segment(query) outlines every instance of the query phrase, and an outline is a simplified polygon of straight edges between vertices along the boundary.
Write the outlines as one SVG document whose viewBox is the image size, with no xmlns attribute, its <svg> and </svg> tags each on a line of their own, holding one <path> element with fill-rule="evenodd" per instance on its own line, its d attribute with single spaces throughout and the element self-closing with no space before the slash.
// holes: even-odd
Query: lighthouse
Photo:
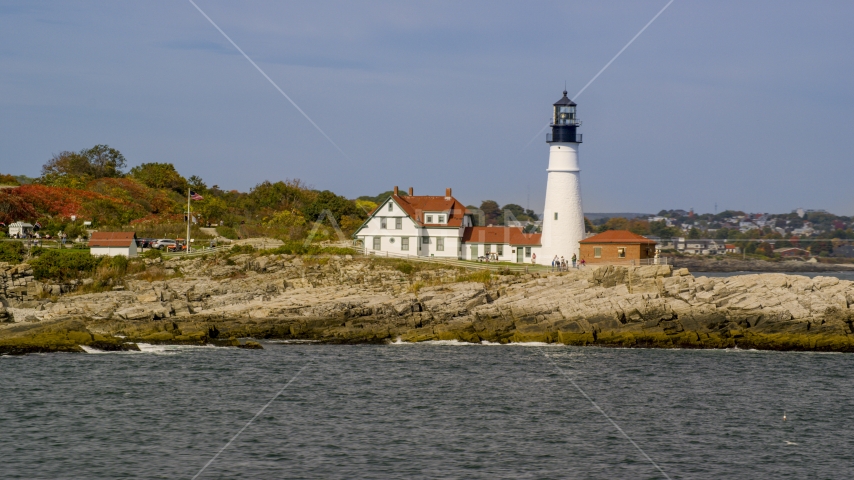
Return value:
<svg viewBox="0 0 854 480">
<path fill-rule="evenodd" d="M 546 137 L 550 148 L 547 175 L 547 185 L 542 227 L 541 248 L 541 263 L 548 264 L 556 255 L 569 261 L 573 254 L 579 255 L 579 241 L 584 239 L 585 229 L 580 186 L 580 171 L 578 159 L 578 149 L 582 141 L 582 135 L 576 131 L 582 122 L 577 118 L 576 105 L 563 91 L 563 97 L 554 104 L 551 131 Z"/>
</svg>

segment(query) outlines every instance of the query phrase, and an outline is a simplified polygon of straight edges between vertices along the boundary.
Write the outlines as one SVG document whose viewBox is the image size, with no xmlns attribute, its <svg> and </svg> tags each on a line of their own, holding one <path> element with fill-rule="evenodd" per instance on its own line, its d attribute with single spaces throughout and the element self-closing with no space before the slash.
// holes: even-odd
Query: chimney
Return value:
<svg viewBox="0 0 854 480">
<path fill-rule="evenodd" d="M 446 188 L 446 196 L 445 194 L 446 199 L 450 199 L 452 195 L 452 189 L 450 188 Z"/>
<path fill-rule="evenodd" d="M 399 192 L 398 186 L 394 186 L 393 190 L 393 194 L 394 196 L 398 196 Z"/>
<path fill-rule="evenodd" d="M 413 196 L 414 195 L 413 192 L 413 187 L 409 187 L 408 190 L 408 194 L 409 196 Z"/>
</svg>

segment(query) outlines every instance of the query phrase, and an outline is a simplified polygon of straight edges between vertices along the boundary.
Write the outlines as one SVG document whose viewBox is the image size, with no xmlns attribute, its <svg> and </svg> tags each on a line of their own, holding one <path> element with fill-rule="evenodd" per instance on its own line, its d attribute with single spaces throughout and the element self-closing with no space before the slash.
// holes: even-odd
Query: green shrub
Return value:
<svg viewBox="0 0 854 480">
<path fill-rule="evenodd" d="M 217 234 L 225 238 L 229 239 L 234 240 L 238 239 L 238 234 L 236 230 L 230 227 L 226 226 L 217 226 L 216 229 Z"/>
<path fill-rule="evenodd" d="M 235 245 L 231 248 L 230 253 L 234 254 L 253 253 L 256 251 L 255 247 L 248 245 Z"/>
<path fill-rule="evenodd" d="M 395 264 L 394 268 L 399 271 L 405 274 L 410 275 L 416 270 L 415 266 L 408 262 L 401 261 Z"/>
<path fill-rule="evenodd" d="M 158 259 L 162 258 L 162 251 L 158 249 L 151 248 L 146 251 L 141 255 L 140 256 L 145 259 Z"/>
<path fill-rule="evenodd" d="M 50 279 L 64 281 L 90 275 L 101 262 L 103 258 L 93 256 L 87 251 L 71 250 L 47 250 L 37 257 L 29 262 L 33 268 L 35 279 Z M 125 267 L 127 259 L 125 259 Z"/>
<path fill-rule="evenodd" d="M 25 252 L 25 248 L 22 242 L 16 241 L 9 242 L 0 242 L 0 262 L 15 263 L 19 263 L 23 260 Z"/>
<path fill-rule="evenodd" d="M 306 255 L 356 255 L 357 253 L 354 249 L 338 247 L 323 247 L 317 244 L 309 244 L 307 247 L 304 242 L 296 241 L 292 241 L 272 250 L 268 250 L 264 253 L 273 254 Z"/>
</svg>

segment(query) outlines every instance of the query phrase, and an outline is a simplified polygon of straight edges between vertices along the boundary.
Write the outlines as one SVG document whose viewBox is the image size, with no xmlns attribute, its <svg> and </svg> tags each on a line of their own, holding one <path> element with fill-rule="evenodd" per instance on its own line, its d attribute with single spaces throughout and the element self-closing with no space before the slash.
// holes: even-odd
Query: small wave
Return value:
<svg viewBox="0 0 854 480">
<path fill-rule="evenodd" d="M 558 343 L 532 342 L 517 342 L 505 343 L 491 342 L 484 340 L 478 343 L 467 342 L 454 339 L 452 340 L 435 340 L 416 342 L 403 342 L 399 336 L 395 341 L 388 344 L 393 345 L 427 345 L 450 346 L 506 346 L 529 347 L 565 347 L 565 345 Z"/>
<path fill-rule="evenodd" d="M 79 346 L 88 354 L 100 354 L 115 353 L 113 352 L 112 352 L 96 349 L 88 346 L 82 345 Z"/>
<path fill-rule="evenodd" d="M 263 343 L 278 344 L 308 344 L 319 343 L 319 340 L 309 340 L 292 339 L 288 340 L 263 340 Z M 251 340 L 256 340 L 255 338 Z"/>
<path fill-rule="evenodd" d="M 139 348 L 139 352 L 134 353 L 143 353 L 165 355 L 174 355 L 182 352 L 183 351 L 205 349 L 216 349 L 217 347 L 213 345 L 178 345 L 156 344 L 136 343 Z"/>
</svg>

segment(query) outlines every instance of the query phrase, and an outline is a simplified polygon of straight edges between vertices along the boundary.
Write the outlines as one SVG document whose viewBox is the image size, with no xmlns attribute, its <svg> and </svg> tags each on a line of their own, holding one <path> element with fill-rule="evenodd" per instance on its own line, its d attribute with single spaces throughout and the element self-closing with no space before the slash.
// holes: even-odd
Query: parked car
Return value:
<svg viewBox="0 0 854 480">
<path fill-rule="evenodd" d="M 169 250 L 176 249 L 178 245 L 176 240 L 168 239 L 157 239 L 151 246 L 152 248 L 163 249 Z"/>
<path fill-rule="evenodd" d="M 138 238 L 137 241 L 137 246 L 141 248 L 152 248 L 152 243 L 156 241 L 156 239 L 146 238 Z"/>
</svg>

